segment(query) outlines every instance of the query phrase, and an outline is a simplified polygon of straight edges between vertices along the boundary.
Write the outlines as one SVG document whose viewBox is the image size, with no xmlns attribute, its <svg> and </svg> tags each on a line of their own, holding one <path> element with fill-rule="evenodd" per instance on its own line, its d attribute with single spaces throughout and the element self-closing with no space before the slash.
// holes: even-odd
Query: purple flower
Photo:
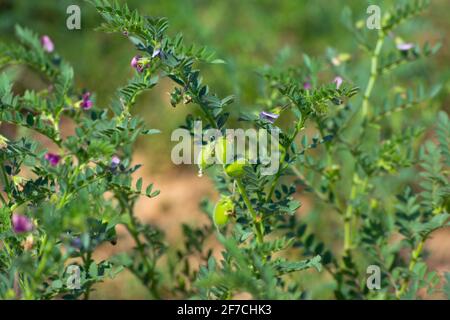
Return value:
<svg viewBox="0 0 450 320">
<path fill-rule="evenodd" d="M 111 163 L 110 165 L 112 169 L 114 169 L 119 165 L 121 161 L 119 157 L 115 156 L 114 155 L 111 159 Z"/>
<path fill-rule="evenodd" d="M 343 79 L 339 76 L 338 76 L 334 78 L 333 82 L 336 83 L 336 89 L 340 89 L 339 88 L 342 84 L 343 83 Z"/>
<path fill-rule="evenodd" d="M 81 107 L 85 110 L 90 110 L 88 109 L 92 108 L 93 104 L 92 100 L 90 99 L 91 93 L 89 92 L 85 92 L 82 96 L 82 100 L 80 104 Z"/>
<path fill-rule="evenodd" d="M 139 55 L 137 55 L 132 58 L 130 65 L 140 73 L 145 69 L 147 65 L 148 59 L 143 58 Z"/>
<path fill-rule="evenodd" d="M 399 43 L 401 44 L 397 44 L 397 46 L 396 46 L 398 50 L 403 51 L 408 51 L 412 49 L 413 47 L 414 49 L 414 44 L 412 43 Z"/>
<path fill-rule="evenodd" d="M 310 82 L 304 82 L 303 87 L 305 90 L 310 90 L 312 87 Z"/>
<path fill-rule="evenodd" d="M 80 237 L 74 237 L 71 242 L 71 246 L 75 248 L 80 249 L 82 247 L 82 243 Z"/>
<path fill-rule="evenodd" d="M 60 160 L 60 156 L 56 154 L 50 153 L 50 152 L 45 155 L 45 159 L 53 166 L 56 166 L 58 164 Z"/>
<path fill-rule="evenodd" d="M 27 216 L 18 214 L 13 214 L 12 217 L 12 224 L 13 230 L 15 233 L 19 233 L 30 232 L 33 228 L 33 224 L 31 220 Z"/>
<path fill-rule="evenodd" d="M 41 42 L 41 44 L 44 50 L 45 51 L 49 53 L 53 52 L 54 50 L 54 45 L 50 37 L 46 35 L 43 35 L 40 40 Z"/>
<path fill-rule="evenodd" d="M 93 103 L 92 102 L 91 100 L 85 100 L 87 101 L 82 101 L 81 103 L 81 107 L 85 110 L 90 110 L 88 109 L 92 108 Z"/>
<path fill-rule="evenodd" d="M 131 67 L 136 68 L 137 68 L 138 64 L 138 62 L 141 57 L 140 55 L 137 55 L 133 57 L 130 64 L 131 64 Z"/>
<path fill-rule="evenodd" d="M 261 111 L 259 115 L 260 119 L 265 120 L 273 124 L 275 121 L 279 116 L 279 114 L 270 113 L 265 111 Z"/>
</svg>

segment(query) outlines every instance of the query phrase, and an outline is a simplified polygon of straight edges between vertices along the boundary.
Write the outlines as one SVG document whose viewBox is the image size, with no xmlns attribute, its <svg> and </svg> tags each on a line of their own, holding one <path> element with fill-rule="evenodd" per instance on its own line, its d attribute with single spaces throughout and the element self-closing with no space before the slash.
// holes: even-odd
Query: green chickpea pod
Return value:
<svg viewBox="0 0 450 320">
<path fill-rule="evenodd" d="M 214 209 L 213 219 L 216 226 L 222 226 L 228 223 L 230 215 L 232 215 L 234 211 L 234 205 L 230 197 L 228 197 L 222 196 L 220 200 L 217 203 Z"/>
</svg>

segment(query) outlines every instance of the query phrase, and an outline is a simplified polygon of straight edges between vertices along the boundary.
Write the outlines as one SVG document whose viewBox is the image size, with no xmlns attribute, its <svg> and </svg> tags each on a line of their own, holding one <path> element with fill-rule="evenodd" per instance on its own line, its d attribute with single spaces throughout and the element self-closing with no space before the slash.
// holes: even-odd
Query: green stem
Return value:
<svg viewBox="0 0 450 320">
<path fill-rule="evenodd" d="M 353 206 L 352 201 L 355 199 L 356 195 L 356 187 L 354 183 L 353 181 L 351 189 L 350 198 L 345 214 L 344 219 L 344 251 L 346 252 L 352 249 L 352 230 L 351 225 L 353 217 Z"/>
<path fill-rule="evenodd" d="M 23 296 L 25 300 L 31 300 L 35 297 L 33 297 L 33 293 L 30 287 L 30 285 L 29 281 L 27 277 L 23 277 L 23 279 L 21 282 L 21 287 L 24 293 Z"/>
<path fill-rule="evenodd" d="M 257 240 L 260 244 L 264 242 L 263 238 L 264 236 L 264 229 L 262 224 L 261 217 L 257 215 L 248 197 L 245 189 L 240 179 L 236 179 L 236 182 L 240 193 L 252 217 L 253 222 L 254 226 L 254 229 Z"/>
<path fill-rule="evenodd" d="M 369 102 L 374 86 L 379 74 L 378 69 L 378 62 L 382 47 L 384 42 L 385 36 L 384 31 L 380 30 L 374 51 L 372 53 L 371 57 L 370 76 L 365 89 L 361 106 L 361 108 L 355 112 L 353 114 L 342 126 L 338 135 L 339 138 L 341 132 L 342 133 L 344 132 L 353 124 L 356 128 L 360 124 L 364 124 L 369 113 Z"/>
<path fill-rule="evenodd" d="M 37 281 L 42 274 L 46 266 L 48 258 L 48 256 L 51 250 L 52 246 L 50 244 L 49 246 L 48 236 L 46 235 L 45 234 L 41 244 L 41 258 L 39 264 L 37 268 L 34 277 Z"/>
<path fill-rule="evenodd" d="M 86 255 L 86 259 L 83 255 L 84 270 L 89 270 L 90 265 L 92 262 L 93 261 L 91 257 L 92 257 L 92 252 L 90 251 L 88 251 Z M 89 300 L 90 293 L 91 291 L 92 283 L 88 284 L 85 290 L 84 300 Z"/>
<path fill-rule="evenodd" d="M 424 245 L 426 239 L 422 238 L 414 250 L 412 251 L 411 256 L 410 262 L 408 268 L 408 272 L 412 272 L 418 261 Z M 409 284 L 409 276 L 403 280 L 402 283 L 401 287 L 396 293 L 397 300 L 398 299 L 400 299 L 407 289 Z"/>
<path fill-rule="evenodd" d="M 1 166 L 0 170 L 1 168 L 2 175 L 4 182 L 5 189 L 8 194 L 9 194 L 11 190 L 10 189 L 9 183 L 6 172 L 5 173 L 4 163 L 2 162 Z"/>
<path fill-rule="evenodd" d="M 274 179 L 272 182 L 269 192 L 266 198 L 266 202 L 269 202 L 272 197 L 276 187 L 279 179 L 281 175 L 281 170 L 278 170 Z M 280 165 L 282 165 L 281 163 Z"/>
<path fill-rule="evenodd" d="M 366 89 L 364 93 L 362 105 L 361 109 L 362 115 L 362 121 L 366 118 L 368 114 L 369 104 L 369 99 L 371 95 L 374 85 L 377 79 L 378 73 L 378 62 L 381 51 L 384 41 L 385 36 L 383 32 L 384 31 L 380 31 L 375 47 L 374 51 L 372 54 L 371 60 L 370 77 L 367 84 Z"/>
</svg>

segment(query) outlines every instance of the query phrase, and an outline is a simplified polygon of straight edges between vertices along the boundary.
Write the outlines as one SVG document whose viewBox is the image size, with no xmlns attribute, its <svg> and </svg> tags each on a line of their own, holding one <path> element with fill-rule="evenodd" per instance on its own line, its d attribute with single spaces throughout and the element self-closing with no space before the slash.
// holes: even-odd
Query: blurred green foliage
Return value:
<svg viewBox="0 0 450 320">
<path fill-rule="evenodd" d="M 342 22 L 343 7 L 349 6 L 357 17 L 367 17 L 366 10 L 371 1 L 283 0 L 278 1 L 262 0 L 242 1 L 238 0 L 220 1 L 194 0 L 146 1 L 130 0 L 128 6 L 153 15 L 169 17 L 171 25 L 168 34 L 182 31 L 187 42 L 205 45 L 217 52 L 217 56 L 225 60 L 227 64 L 219 66 L 204 66 L 205 76 L 210 84 L 223 96 L 235 94 L 237 103 L 232 112 L 237 115 L 240 109 L 250 108 L 256 103 L 255 98 L 263 89 L 263 82 L 257 71 L 266 64 L 300 62 L 304 52 L 312 56 L 321 55 L 333 48 L 338 52 L 349 52 L 354 45 L 354 39 Z M 94 30 L 100 19 L 94 8 L 84 1 L 62 0 L 21 1 L 0 0 L 0 40 L 12 39 L 14 25 L 18 24 L 29 27 L 41 34 L 47 34 L 53 38 L 59 52 L 74 65 L 78 84 L 98 93 L 97 101 L 106 105 L 115 88 L 124 84 L 133 71 L 129 66 L 132 44 L 127 44 L 116 35 L 112 37 Z M 447 0 L 434 0 L 424 19 L 419 19 L 401 29 L 401 37 L 406 41 L 443 41 L 443 48 L 432 62 L 414 64 L 400 70 L 406 80 L 414 73 L 421 73 L 424 79 L 447 84 L 440 94 L 443 104 L 450 88 L 448 84 L 449 70 L 445 67 L 449 57 L 445 32 L 450 26 L 446 15 L 449 5 Z M 140 98 L 136 110 L 148 121 L 162 131 L 163 139 L 140 141 L 146 153 L 158 158 L 157 163 L 169 163 L 171 129 L 182 123 L 189 110 L 171 110 L 168 93 L 170 88 L 168 83 Z M 70 31 L 66 27 L 66 7 L 75 3 L 81 7 L 81 30 Z M 391 6 L 393 1 L 378 1 L 381 8 Z M 433 121 L 432 115 L 425 115 L 423 119 L 429 123 Z M 369 66 L 365 63 L 360 65 L 361 71 L 366 71 Z M 387 78 L 384 84 L 389 89 L 393 84 Z M 407 34 L 414 34 L 414 39 L 409 39 Z M 365 79 L 354 79 L 364 83 Z"/>
</svg>

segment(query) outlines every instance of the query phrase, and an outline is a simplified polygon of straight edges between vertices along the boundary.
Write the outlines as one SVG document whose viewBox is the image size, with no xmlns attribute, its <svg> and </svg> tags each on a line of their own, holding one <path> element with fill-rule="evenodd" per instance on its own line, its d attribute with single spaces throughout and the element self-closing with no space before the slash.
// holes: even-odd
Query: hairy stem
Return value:
<svg viewBox="0 0 450 320">
<path fill-rule="evenodd" d="M 263 243 L 265 241 L 263 240 L 264 234 L 264 230 L 261 219 L 256 213 L 248 197 L 245 189 L 240 179 L 236 179 L 236 182 L 240 193 L 252 217 L 253 222 L 254 226 L 254 229 L 257 240 L 259 243 Z"/>
<path fill-rule="evenodd" d="M 85 258 L 83 255 L 83 260 L 86 272 L 88 270 L 89 270 L 90 265 L 92 262 L 92 252 L 90 251 L 88 251 Z M 84 300 L 89 300 L 92 284 L 88 284 L 85 290 L 84 296 Z"/>
<path fill-rule="evenodd" d="M 285 163 L 285 159 L 283 159 L 280 162 L 279 168 L 272 183 L 266 198 L 266 202 L 270 201 L 272 197 L 279 180 L 283 168 L 282 168 Z M 306 121 L 306 117 L 302 115 L 301 119 L 298 121 L 296 125 L 293 133 L 289 140 L 286 150 L 289 150 L 291 145 L 294 141 L 298 134 L 304 127 L 305 121 Z"/>
<path fill-rule="evenodd" d="M 380 54 L 384 41 L 385 36 L 383 32 L 384 31 L 380 31 L 377 42 L 376 43 L 375 48 L 372 54 L 371 60 L 370 77 L 367 84 L 366 89 L 364 93 L 362 105 L 361 109 L 362 119 L 364 121 L 368 114 L 369 108 L 369 99 L 371 95 L 374 85 L 377 79 L 378 73 L 378 63 Z"/>
<path fill-rule="evenodd" d="M 344 221 L 344 251 L 346 252 L 352 249 L 352 228 L 353 210 L 353 206 L 352 201 L 355 199 L 356 195 L 356 185 L 353 183 L 351 188 L 350 199 L 347 207 L 345 212 Z"/>
</svg>

